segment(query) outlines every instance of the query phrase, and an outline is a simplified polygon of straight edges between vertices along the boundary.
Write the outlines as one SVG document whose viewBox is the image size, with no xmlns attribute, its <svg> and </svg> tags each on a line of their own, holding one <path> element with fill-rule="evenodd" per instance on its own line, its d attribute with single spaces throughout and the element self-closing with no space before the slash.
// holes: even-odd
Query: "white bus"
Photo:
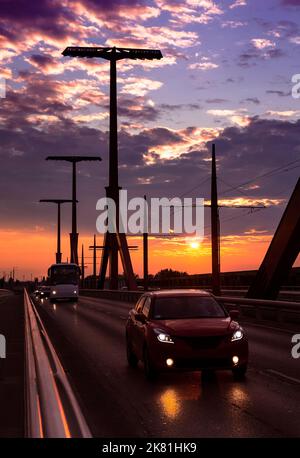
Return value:
<svg viewBox="0 0 300 458">
<path fill-rule="evenodd" d="M 74 301 L 78 300 L 79 291 L 80 269 L 77 264 L 66 263 L 52 264 L 48 270 L 48 283 L 50 287 L 50 301 L 53 301 L 61 299 L 66 299 Z"/>
</svg>

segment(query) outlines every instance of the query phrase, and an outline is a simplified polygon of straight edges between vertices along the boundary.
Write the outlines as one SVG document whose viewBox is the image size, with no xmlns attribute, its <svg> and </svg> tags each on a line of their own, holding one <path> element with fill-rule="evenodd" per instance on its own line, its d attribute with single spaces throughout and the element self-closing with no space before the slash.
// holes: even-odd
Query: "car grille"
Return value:
<svg viewBox="0 0 300 458">
<path fill-rule="evenodd" d="M 228 338 L 228 336 L 198 336 L 196 337 L 177 337 L 176 340 L 179 341 L 183 342 L 190 346 L 192 348 L 197 350 L 204 349 L 213 349 L 218 347 L 221 343 L 226 341 Z"/>
</svg>

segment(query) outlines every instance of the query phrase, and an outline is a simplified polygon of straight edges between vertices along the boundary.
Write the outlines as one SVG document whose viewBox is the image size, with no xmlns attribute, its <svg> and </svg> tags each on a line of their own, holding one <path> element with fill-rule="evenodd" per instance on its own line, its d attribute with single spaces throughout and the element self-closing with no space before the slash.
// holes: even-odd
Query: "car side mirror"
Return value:
<svg viewBox="0 0 300 458">
<path fill-rule="evenodd" d="M 138 313 L 134 315 L 136 316 L 135 317 L 136 321 L 141 322 L 139 323 L 145 324 L 146 320 L 145 314 L 144 316 L 142 313 Z"/>
<path fill-rule="evenodd" d="M 229 313 L 230 316 L 232 320 L 236 320 L 238 319 L 240 314 L 239 310 L 233 309 L 234 310 L 230 310 Z"/>
</svg>

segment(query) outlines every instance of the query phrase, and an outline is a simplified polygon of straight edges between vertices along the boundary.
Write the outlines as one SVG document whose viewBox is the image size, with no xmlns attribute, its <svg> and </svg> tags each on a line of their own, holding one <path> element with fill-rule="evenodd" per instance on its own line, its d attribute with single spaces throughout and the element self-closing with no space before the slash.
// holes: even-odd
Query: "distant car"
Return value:
<svg viewBox="0 0 300 458">
<path fill-rule="evenodd" d="M 39 297 L 41 298 L 45 298 L 50 296 L 50 286 L 44 285 L 39 288 Z"/>
<path fill-rule="evenodd" d="M 236 320 L 239 311 L 227 312 L 225 308 L 218 302 L 212 294 L 199 290 L 162 290 L 143 294 L 134 308 L 130 311 L 126 326 L 127 359 L 130 366 L 135 367 L 139 361 L 143 361 L 146 378 L 151 378 L 160 371 L 185 370 L 194 370 L 211 371 L 219 369 L 230 369 L 236 377 L 243 377 L 247 371 L 248 357 L 248 341 L 243 329 Z"/>
</svg>

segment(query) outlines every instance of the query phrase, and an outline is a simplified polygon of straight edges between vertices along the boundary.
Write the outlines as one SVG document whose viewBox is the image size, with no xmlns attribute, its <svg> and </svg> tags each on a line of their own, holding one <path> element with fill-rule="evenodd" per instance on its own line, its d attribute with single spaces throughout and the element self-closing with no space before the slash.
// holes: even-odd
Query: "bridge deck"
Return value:
<svg viewBox="0 0 300 458">
<path fill-rule="evenodd" d="M 201 379 L 200 373 L 179 373 L 162 375 L 153 385 L 145 380 L 141 366 L 136 370 L 130 370 L 127 366 L 125 353 L 124 328 L 130 304 L 98 298 L 82 297 L 78 304 L 64 303 L 51 304 L 46 300 L 38 306 L 38 310 L 53 341 L 79 398 L 84 413 L 94 436 L 105 437 L 276 437 L 300 436 L 300 392 L 299 361 L 291 358 L 291 335 L 295 332 L 270 329 L 246 323 L 250 344 L 250 368 L 245 382 L 235 382 L 230 372 L 218 372 L 214 380 L 208 382 Z"/>
</svg>

